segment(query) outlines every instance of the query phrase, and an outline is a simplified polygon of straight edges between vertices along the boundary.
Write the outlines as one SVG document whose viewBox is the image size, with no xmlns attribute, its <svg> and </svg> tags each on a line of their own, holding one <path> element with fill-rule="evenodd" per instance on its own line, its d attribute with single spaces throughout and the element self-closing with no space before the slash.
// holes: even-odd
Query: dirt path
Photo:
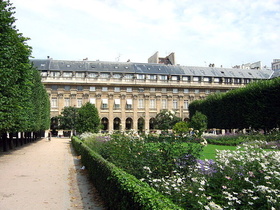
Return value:
<svg viewBox="0 0 280 210">
<path fill-rule="evenodd" d="M 0 210 L 39 210 L 44 209 L 59 210 L 90 209 L 103 210 L 103 205 L 94 188 L 89 181 L 87 175 L 87 171 L 82 169 L 79 157 L 76 156 L 71 147 L 70 139 L 54 138 L 50 141 L 43 139 L 38 141 L 17 149 L 8 153 L 0 153 Z"/>
</svg>

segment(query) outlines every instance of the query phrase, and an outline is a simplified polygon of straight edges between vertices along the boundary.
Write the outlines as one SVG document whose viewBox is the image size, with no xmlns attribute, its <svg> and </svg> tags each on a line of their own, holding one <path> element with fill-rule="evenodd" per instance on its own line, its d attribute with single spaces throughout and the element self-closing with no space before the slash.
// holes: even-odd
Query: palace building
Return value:
<svg viewBox="0 0 280 210">
<path fill-rule="evenodd" d="M 154 60 L 164 61 L 160 63 L 109 62 L 84 60 L 82 61 L 75 61 L 47 59 L 31 59 L 34 65 L 41 73 L 43 82 L 49 94 L 51 103 L 51 117 L 59 116 L 64 107 L 70 106 L 81 107 L 84 103 L 89 102 L 95 105 L 99 111 L 99 115 L 105 131 L 111 132 L 115 130 L 128 130 L 133 129 L 148 132 L 154 129 L 154 118 L 162 109 L 166 109 L 175 111 L 176 115 L 185 120 L 189 118 L 188 104 L 194 100 L 202 99 L 213 93 L 220 92 L 226 92 L 233 89 L 242 87 L 257 80 L 269 79 L 273 75 L 273 70 L 259 69 L 243 69 L 210 67 L 200 67 L 173 65 L 165 65 L 166 61 L 172 63 L 173 57 L 166 57 L 166 59 L 158 59 L 155 54 L 151 59 Z"/>
</svg>

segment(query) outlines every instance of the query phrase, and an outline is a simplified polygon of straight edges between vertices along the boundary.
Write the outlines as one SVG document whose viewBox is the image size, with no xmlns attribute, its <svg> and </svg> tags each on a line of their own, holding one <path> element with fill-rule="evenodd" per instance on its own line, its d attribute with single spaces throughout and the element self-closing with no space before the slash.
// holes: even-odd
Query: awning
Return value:
<svg viewBox="0 0 280 210">
<path fill-rule="evenodd" d="M 127 99 L 127 103 L 128 105 L 132 105 L 132 99 Z"/>
<path fill-rule="evenodd" d="M 96 103 L 96 99 L 94 98 L 90 98 L 90 102 L 91 104 L 95 104 Z"/>
<path fill-rule="evenodd" d="M 102 104 L 108 104 L 108 99 L 102 99 Z"/>
<path fill-rule="evenodd" d="M 119 104 L 118 105 L 120 104 L 120 99 L 115 99 L 115 104 Z"/>
</svg>

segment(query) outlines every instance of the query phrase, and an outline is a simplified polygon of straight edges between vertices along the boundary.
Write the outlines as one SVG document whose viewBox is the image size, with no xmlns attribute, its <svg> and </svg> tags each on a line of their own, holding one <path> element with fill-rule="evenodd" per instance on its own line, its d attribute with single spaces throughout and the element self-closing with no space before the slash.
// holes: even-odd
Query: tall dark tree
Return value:
<svg viewBox="0 0 280 210">
<path fill-rule="evenodd" d="M 31 55 L 31 47 L 26 44 L 27 38 L 22 35 L 15 27 L 14 8 L 9 0 L 1 0 L 0 3 L 0 133 L 2 137 L 4 151 L 6 148 L 6 143 L 7 133 L 18 132 L 35 132 L 41 129 L 46 129 L 49 117 L 49 100 L 46 91 L 41 83 L 40 75 L 30 62 L 29 58 Z"/>
<path fill-rule="evenodd" d="M 76 127 L 77 120 L 78 114 L 78 108 L 74 107 L 65 107 L 62 111 L 60 116 L 59 117 L 59 127 L 62 129 L 66 130 L 70 130 L 74 131 Z"/>
<path fill-rule="evenodd" d="M 76 127 L 76 131 L 79 133 L 90 132 L 96 133 L 99 131 L 100 127 L 100 119 L 99 117 L 97 108 L 92 104 L 88 102 L 89 103 L 84 104 L 78 111 L 78 115 Z"/>
</svg>

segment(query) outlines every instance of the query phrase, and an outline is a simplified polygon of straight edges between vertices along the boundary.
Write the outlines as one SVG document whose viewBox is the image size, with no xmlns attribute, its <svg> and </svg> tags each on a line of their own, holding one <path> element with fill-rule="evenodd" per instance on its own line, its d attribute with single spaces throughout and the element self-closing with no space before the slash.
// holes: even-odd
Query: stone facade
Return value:
<svg viewBox="0 0 280 210">
<path fill-rule="evenodd" d="M 187 121 L 189 117 L 188 104 L 194 100 L 202 99 L 213 93 L 219 92 L 223 92 L 244 86 L 249 83 L 262 79 L 268 79 L 273 72 L 270 70 L 232 69 L 208 67 L 167 66 L 162 64 L 140 63 L 130 63 L 91 61 L 68 61 L 48 59 L 35 59 L 31 60 L 41 73 L 43 82 L 49 94 L 51 103 L 51 117 L 59 115 L 65 106 L 71 106 L 80 107 L 87 102 L 94 103 L 98 110 L 101 122 L 104 126 L 104 130 L 111 132 L 114 130 L 126 130 L 133 129 L 148 132 L 154 129 L 153 121 L 154 117 L 163 109 L 174 110 L 178 116 Z"/>
</svg>

